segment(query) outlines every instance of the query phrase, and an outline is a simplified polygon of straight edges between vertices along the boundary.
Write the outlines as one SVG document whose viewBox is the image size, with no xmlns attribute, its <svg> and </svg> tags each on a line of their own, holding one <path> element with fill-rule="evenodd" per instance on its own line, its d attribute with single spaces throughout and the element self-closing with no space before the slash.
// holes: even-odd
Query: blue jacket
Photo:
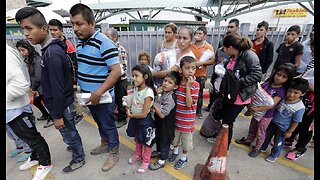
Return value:
<svg viewBox="0 0 320 180">
<path fill-rule="evenodd" d="M 66 44 L 59 39 L 54 38 L 48 42 L 44 46 L 41 50 L 42 52 L 42 61 L 41 65 L 42 67 L 41 82 L 43 93 L 45 106 L 49 111 L 53 119 L 58 119 L 63 117 L 63 111 L 70 105 L 74 102 L 74 97 L 73 84 L 72 73 L 69 61 L 66 52 L 67 48 Z"/>
</svg>

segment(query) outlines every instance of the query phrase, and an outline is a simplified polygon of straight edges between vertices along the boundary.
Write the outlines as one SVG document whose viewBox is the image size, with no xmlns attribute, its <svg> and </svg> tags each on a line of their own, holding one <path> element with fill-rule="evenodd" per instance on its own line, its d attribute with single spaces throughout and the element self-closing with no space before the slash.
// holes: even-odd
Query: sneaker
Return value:
<svg viewBox="0 0 320 180">
<path fill-rule="evenodd" d="M 121 128 L 123 126 L 127 124 L 127 120 L 123 120 L 119 121 L 115 121 L 116 126 L 117 128 Z"/>
<path fill-rule="evenodd" d="M 205 139 L 210 143 L 215 143 L 216 142 L 216 138 L 210 137 Z"/>
<path fill-rule="evenodd" d="M 138 170 L 137 171 L 138 175 L 139 174 L 146 172 L 149 166 L 149 163 L 142 163 Z"/>
<path fill-rule="evenodd" d="M 294 151 L 289 152 L 286 156 L 286 158 L 294 161 L 303 156 L 305 154 L 299 151 L 294 150 Z"/>
<path fill-rule="evenodd" d="M 198 119 L 203 119 L 203 117 L 202 113 L 200 114 L 198 114 L 196 115 Z"/>
<path fill-rule="evenodd" d="M 9 152 L 9 157 L 14 157 L 21 153 L 22 151 L 23 153 L 23 148 L 21 149 L 15 149 Z"/>
<path fill-rule="evenodd" d="M 245 138 L 245 137 L 240 138 L 242 139 L 238 139 L 234 141 L 238 144 L 241 144 L 246 146 L 250 146 L 251 144 L 251 143 L 246 141 Z"/>
<path fill-rule="evenodd" d="M 158 161 L 152 164 L 150 164 L 149 169 L 152 170 L 157 170 L 161 168 L 164 168 L 165 166 L 165 162 L 164 164 L 160 164 Z"/>
<path fill-rule="evenodd" d="M 128 163 L 130 164 L 134 164 L 138 161 L 142 160 L 142 157 L 139 157 L 135 155 L 133 156 L 130 158 L 129 157 Z"/>
<path fill-rule="evenodd" d="M 174 163 L 179 154 L 175 154 L 173 152 L 169 158 L 168 162 L 172 164 Z"/>
<path fill-rule="evenodd" d="M 175 169 L 179 170 L 185 167 L 188 163 L 188 159 L 185 160 L 179 159 L 179 161 L 174 165 Z"/>
<path fill-rule="evenodd" d="M 54 125 L 54 121 L 52 120 L 48 120 L 47 123 L 42 127 L 47 128 L 51 126 Z"/>
<path fill-rule="evenodd" d="M 84 116 L 80 113 L 77 113 L 79 114 L 76 114 L 74 118 L 75 124 L 78 124 L 83 121 L 81 120 L 84 120 Z"/>
<path fill-rule="evenodd" d="M 49 116 L 43 116 L 43 115 L 39 118 L 36 119 L 39 121 L 41 121 L 48 120 Z"/>
<path fill-rule="evenodd" d="M 271 163 L 275 162 L 277 159 L 278 158 L 275 158 L 270 155 L 265 159 L 265 160 Z"/>
<path fill-rule="evenodd" d="M 258 156 L 260 154 L 260 150 L 255 149 L 253 150 L 248 154 L 250 158 L 251 157 L 254 158 Z"/>
<path fill-rule="evenodd" d="M 79 161 L 81 162 L 76 162 L 72 160 L 69 164 L 69 165 L 62 169 L 61 173 L 65 174 L 73 172 L 75 170 L 80 168 L 85 165 L 85 160 Z"/>
<path fill-rule="evenodd" d="M 151 155 L 151 158 L 158 158 L 160 154 L 159 153 L 158 151 L 153 151 Z"/>
<path fill-rule="evenodd" d="M 252 112 L 248 109 L 244 114 L 246 116 L 252 116 Z"/>
<path fill-rule="evenodd" d="M 19 167 L 19 170 L 23 170 L 21 171 L 26 170 L 27 170 L 34 166 L 38 164 L 38 160 L 31 160 L 30 156 L 27 161 L 28 162 L 26 162 Z"/>
<path fill-rule="evenodd" d="M 66 151 L 71 152 L 72 152 L 71 146 L 67 146 Z"/>
<path fill-rule="evenodd" d="M 38 166 L 36 171 L 34 175 L 32 180 L 44 180 L 53 168 L 53 165 L 44 166 L 40 165 L 41 166 Z"/>
<path fill-rule="evenodd" d="M 25 153 L 19 156 L 17 160 L 19 162 L 24 162 L 25 161 L 30 157 L 31 153 L 32 152 L 28 153 Z"/>
</svg>

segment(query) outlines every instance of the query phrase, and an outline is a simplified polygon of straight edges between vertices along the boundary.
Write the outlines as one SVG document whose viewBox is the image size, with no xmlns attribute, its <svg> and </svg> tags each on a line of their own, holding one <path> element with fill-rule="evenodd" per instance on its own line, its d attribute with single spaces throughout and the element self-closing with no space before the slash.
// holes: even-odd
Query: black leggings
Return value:
<svg viewBox="0 0 320 180">
<path fill-rule="evenodd" d="M 233 125 L 236 119 L 239 114 L 243 109 L 246 105 L 247 104 L 242 105 L 238 105 L 232 104 L 228 102 L 225 100 L 223 100 L 222 117 L 222 124 L 226 124 L 229 126 L 228 129 L 228 150 L 232 139 L 233 131 Z"/>
<path fill-rule="evenodd" d="M 302 122 L 298 124 L 297 128 L 294 130 L 290 138 L 286 138 L 285 141 L 290 142 L 294 142 L 294 140 L 295 136 L 299 134 L 299 136 L 296 146 L 295 144 L 296 150 L 297 150 L 303 153 L 308 149 L 306 147 L 312 138 L 313 130 L 308 131 L 314 117 L 314 113 L 313 111 L 310 115 L 306 115 L 309 113 L 305 112 L 303 118 Z"/>
</svg>

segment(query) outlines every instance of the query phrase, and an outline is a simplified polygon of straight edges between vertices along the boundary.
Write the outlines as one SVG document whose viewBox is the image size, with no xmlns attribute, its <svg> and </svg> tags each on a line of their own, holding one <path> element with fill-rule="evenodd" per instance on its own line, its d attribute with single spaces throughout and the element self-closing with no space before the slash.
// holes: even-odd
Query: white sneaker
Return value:
<svg viewBox="0 0 320 180">
<path fill-rule="evenodd" d="M 38 166 L 36 171 L 34 175 L 32 180 L 44 180 L 49 173 L 53 168 L 53 165 L 44 166 L 40 165 L 41 166 Z"/>
<path fill-rule="evenodd" d="M 34 166 L 38 164 L 38 160 L 32 160 L 32 162 L 30 156 L 27 161 L 25 161 L 27 162 L 23 164 L 18 168 L 23 171 L 23 170 L 27 170 Z"/>
</svg>

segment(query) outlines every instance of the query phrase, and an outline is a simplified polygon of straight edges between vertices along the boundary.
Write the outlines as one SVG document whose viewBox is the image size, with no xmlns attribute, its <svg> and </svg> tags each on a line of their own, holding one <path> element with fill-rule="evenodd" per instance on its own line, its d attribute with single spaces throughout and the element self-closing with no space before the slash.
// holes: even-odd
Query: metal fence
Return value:
<svg viewBox="0 0 320 180">
<path fill-rule="evenodd" d="M 149 53 L 151 58 L 152 64 L 154 58 L 158 52 L 159 46 L 162 44 L 160 43 L 164 38 L 164 31 L 119 31 L 119 41 L 122 46 L 127 50 L 129 56 L 128 59 L 128 77 L 131 77 L 131 68 L 138 64 L 138 55 L 141 51 L 145 51 Z M 215 50 L 217 49 L 219 42 L 226 33 L 225 29 L 213 28 L 208 30 L 206 41 L 213 46 Z M 281 28 L 277 31 L 268 32 L 266 37 L 274 43 L 274 52 L 285 39 L 287 29 L 281 29 Z M 306 40 L 312 28 L 312 24 L 309 24 L 302 28 L 300 38 L 300 42 Z M 13 45 L 20 39 L 25 37 L 22 35 L 7 35 L 7 41 L 9 45 Z M 255 39 L 255 31 L 243 31 L 239 33 L 243 36 L 247 36 L 251 39 Z M 64 34 L 75 46 L 77 43 L 77 38 L 74 33 Z M 208 77 L 212 74 L 212 66 L 208 66 L 207 70 Z M 277 54 L 275 51 L 273 61 L 277 58 Z M 36 50 L 40 51 L 40 46 L 35 46 Z M 273 68 L 273 62 L 270 67 L 268 73 Z"/>
</svg>

